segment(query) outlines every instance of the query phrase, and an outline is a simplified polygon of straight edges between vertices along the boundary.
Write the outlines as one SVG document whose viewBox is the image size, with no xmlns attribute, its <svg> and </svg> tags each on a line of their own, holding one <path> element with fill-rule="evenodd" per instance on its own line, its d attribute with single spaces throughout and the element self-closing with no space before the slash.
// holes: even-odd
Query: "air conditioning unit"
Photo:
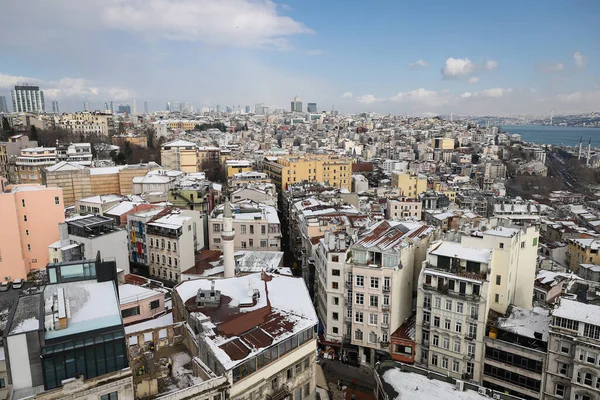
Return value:
<svg viewBox="0 0 600 400">
<path fill-rule="evenodd" d="M 458 391 L 464 391 L 464 381 L 460 380 L 456 380 L 455 390 Z"/>
<path fill-rule="evenodd" d="M 487 392 L 486 388 L 482 387 L 479 387 L 478 390 L 478 394 L 485 396 L 487 393 Z"/>
</svg>

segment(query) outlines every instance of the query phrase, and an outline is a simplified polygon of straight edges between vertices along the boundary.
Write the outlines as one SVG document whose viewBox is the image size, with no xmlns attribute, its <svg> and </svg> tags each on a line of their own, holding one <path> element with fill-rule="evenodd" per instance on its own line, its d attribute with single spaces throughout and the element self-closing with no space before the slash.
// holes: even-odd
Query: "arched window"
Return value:
<svg viewBox="0 0 600 400">
<path fill-rule="evenodd" d="M 168 257 L 168 265 L 171 266 L 172 264 L 172 257 Z"/>
<path fill-rule="evenodd" d="M 162 255 L 162 264 L 164 265 L 166 262 L 166 256 L 164 255 Z"/>
<path fill-rule="evenodd" d="M 171 271 L 169 273 L 169 277 L 172 281 L 173 278 L 173 275 Z"/>
</svg>

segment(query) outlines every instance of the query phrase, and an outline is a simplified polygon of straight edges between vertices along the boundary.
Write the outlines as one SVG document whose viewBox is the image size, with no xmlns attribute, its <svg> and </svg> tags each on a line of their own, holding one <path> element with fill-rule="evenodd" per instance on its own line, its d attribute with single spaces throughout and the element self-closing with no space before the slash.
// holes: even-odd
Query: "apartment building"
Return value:
<svg viewBox="0 0 600 400">
<path fill-rule="evenodd" d="M 49 186 L 53 186 L 62 188 L 65 205 L 70 206 L 74 204 L 77 199 L 88 197 L 92 195 L 92 191 L 90 179 L 90 169 L 78 163 L 74 163 L 63 161 L 43 169 L 41 173 L 42 177 L 42 184 Z"/>
<path fill-rule="evenodd" d="M 594 238 L 576 238 L 572 239 L 569 239 L 568 248 L 566 255 L 566 259 L 569 269 L 575 273 L 579 273 L 580 268 L 580 264 L 593 264 L 600 265 L 600 239 Z"/>
<path fill-rule="evenodd" d="M 404 218 L 420 220 L 422 211 L 422 201 L 412 198 L 398 197 L 396 198 L 388 198 L 387 201 L 386 217 L 390 219 L 406 219 Z"/>
<path fill-rule="evenodd" d="M 352 160 L 348 158 L 340 157 L 336 155 L 309 155 L 301 157 L 295 156 L 285 156 L 273 158 L 265 158 L 263 165 L 263 171 L 268 174 L 275 184 L 279 192 L 286 189 L 291 184 L 306 181 L 325 182 L 334 188 L 344 188 L 350 191 L 352 183 Z"/>
<path fill-rule="evenodd" d="M 8 187 L 4 193 L 0 193 L 0 208 L 2 215 L 2 229 L 0 229 L 0 269 L 2 273 L 1 280 L 26 279 L 30 270 L 44 268 L 48 261 L 48 246 L 60 239 L 59 224 L 65 220 L 61 189 L 52 187 L 45 187 L 38 185 L 17 185 Z"/>
<path fill-rule="evenodd" d="M 198 147 L 195 143 L 183 140 L 176 140 L 165 143 L 161 146 L 161 158 L 162 164 L 165 169 L 177 170 L 185 172 L 198 172 Z"/>
<path fill-rule="evenodd" d="M 228 159 L 224 161 L 227 179 L 231 179 L 234 174 L 238 174 L 253 171 L 253 165 L 252 161 L 247 160 L 233 159 Z"/>
<path fill-rule="evenodd" d="M 398 188 L 402 197 L 418 199 L 420 194 L 427 191 L 427 179 L 425 175 L 417 174 L 413 172 L 392 172 L 392 187 Z"/>
<path fill-rule="evenodd" d="M 53 165 L 57 162 L 57 156 L 56 147 L 34 147 L 21 149 L 20 154 L 16 159 L 16 165 L 18 169 L 18 182 L 22 184 L 37 184 L 42 183 L 42 172 L 44 168 Z"/>
<path fill-rule="evenodd" d="M 484 339 L 485 352 L 484 356 L 483 379 L 482 385 L 487 388 L 528 400 L 538 400 L 543 399 L 543 387 L 545 382 L 546 356 L 548 341 L 548 329 L 551 322 L 551 317 L 548 310 L 537 308 L 526 310 L 515 306 L 511 306 L 508 313 L 503 316 L 488 318 L 488 332 Z"/>
<path fill-rule="evenodd" d="M 592 304 L 585 304 L 562 297 L 552 312 L 552 322 L 549 328 L 546 380 L 544 388 L 544 399 L 592 400 L 600 397 L 600 307 Z"/>
<path fill-rule="evenodd" d="M 509 306 L 513 304 L 527 310 L 531 310 L 539 233 L 535 227 L 512 228 L 498 227 L 484 232 L 462 237 L 460 243 L 446 241 L 434 243 L 428 251 L 427 261 L 419 279 L 417 303 L 417 361 L 436 371 L 447 371 L 456 379 L 472 379 L 481 383 L 483 372 L 483 343 L 488 312 L 490 309 L 501 314 L 506 314 Z"/>
<path fill-rule="evenodd" d="M 272 183 L 272 181 L 267 174 L 263 172 L 251 171 L 246 171 L 248 172 L 234 173 L 231 177 L 228 182 L 229 187 L 241 187 L 245 186 L 249 184 L 266 183 Z"/>
<path fill-rule="evenodd" d="M 9 137 L 7 142 L 0 142 L 0 176 L 3 176 L 9 180 L 9 182 L 16 183 L 18 182 L 18 169 L 15 164 L 16 159 L 20 154 L 21 150 L 25 148 L 34 147 L 38 146 L 37 141 L 30 141 L 27 135 L 19 134 Z"/>
<path fill-rule="evenodd" d="M 165 296 L 163 292 L 140 286 L 129 284 L 124 284 L 118 286 L 119 292 L 119 298 L 121 314 L 123 320 L 123 324 L 127 325 L 142 321 L 153 319 L 165 312 Z"/>
<path fill-rule="evenodd" d="M 353 345 L 358 347 L 358 359 L 361 364 L 373 366 L 376 362 L 389 356 L 391 333 L 400 327 L 412 314 L 412 299 L 419 268 L 425 260 L 426 251 L 429 245 L 433 231 L 431 227 L 417 223 L 381 221 L 368 228 L 349 249 L 346 264 L 350 266 L 351 272 L 347 272 L 344 278 L 349 284 L 344 296 L 347 302 L 346 327 L 345 333 Z"/>
<path fill-rule="evenodd" d="M 234 250 L 280 251 L 281 247 L 281 226 L 276 209 L 272 206 L 254 202 L 247 200 L 235 203 L 231 203 L 231 207 L 233 215 L 233 226 L 236 233 L 234 241 Z M 223 212 L 225 205 L 223 204 L 216 207 L 213 211 L 208 221 L 209 250 L 222 250 L 223 246 L 221 240 L 221 232 L 223 228 Z"/>
<path fill-rule="evenodd" d="M 181 271 L 185 271 L 194 266 L 196 253 L 204 247 L 203 215 L 198 211 L 174 209 L 169 209 L 168 211 L 159 215 L 146 225 L 146 231 L 148 243 L 149 263 L 150 276 L 167 281 L 178 282 L 181 276 Z"/>
<path fill-rule="evenodd" d="M 129 244 L 129 249 L 128 253 L 130 262 L 138 265 L 149 266 L 150 258 L 149 253 L 149 242 L 147 232 L 147 224 L 166 210 L 164 207 L 152 207 L 146 210 L 141 210 L 133 212 L 127 215 L 126 227 L 128 232 Z"/>
<path fill-rule="evenodd" d="M 115 124 L 113 115 L 111 113 L 93 112 L 78 112 L 76 113 L 66 113 L 55 117 L 56 125 L 61 128 L 69 130 L 75 134 L 83 135 L 92 134 L 98 134 L 106 136 L 111 136 L 116 134 Z"/>
<path fill-rule="evenodd" d="M 318 321 L 309 295 L 302 279 L 283 275 L 271 275 L 264 272 L 219 279 L 196 279 L 182 282 L 175 287 L 173 298 L 175 321 L 184 321 L 190 331 L 200 332 L 194 337 L 198 347 L 197 354 L 203 363 L 217 376 L 226 376 L 229 387 L 229 397 L 237 399 L 247 398 L 271 400 L 293 399 L 314 399 L 316 388 L 315 366 L 317 345 L 315 331 Z"/>
</svg>

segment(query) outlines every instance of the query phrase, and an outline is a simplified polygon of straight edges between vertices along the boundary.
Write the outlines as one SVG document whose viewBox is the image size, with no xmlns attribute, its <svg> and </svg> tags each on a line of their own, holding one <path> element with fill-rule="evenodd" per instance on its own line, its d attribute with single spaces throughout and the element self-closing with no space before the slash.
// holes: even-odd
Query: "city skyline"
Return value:
<svg viewBox="0 0 600 400">
<path fill-rule="evenodd" d="M 197 2 L 156 0 L 142 7 L 138 1 L 77 2 L 61 1 L 51 5 L 34 0 L 26 0 L 26 4 L 8 4 L 0 22 L 10 30 L 25 14 L 36 28 L 25 31 L 9 43 L 0 43 L 0 49 L 12 57 L 0 61 L 0 96 L 8 96 L 14 85 L 26 82 L 40 86 L 49 102 L 57 99 L 65 111 L 80 109 L 84 101 L 90 103 L 147 101 L 150 110 L 162 110 L 167 99 L 183 99 L 199 109 L 206 106 L 266 103 L 273 108 L 287 109 L 294 94 L 307 101 L 345 112 L 368 111 L 397 114 L 484 114 L 489 115 L 570 113 L 596 111 L 600 100 L 599 49 L 594 40 L 600 31 L 593 19 L 600 9 L 596 2 L 584 1 L 574 5 L 556 1 L 506 2 L 483 5 L 465 0 L 454 4 L 402 5 L 389 2 L 365 3 L 308 3 L 234 0 L 225 2 L 203 1 Z M 52 31 L 40 39 L 39 31 Z M 115 74 L 115 62 L 121 72 Z"/>
</svg>

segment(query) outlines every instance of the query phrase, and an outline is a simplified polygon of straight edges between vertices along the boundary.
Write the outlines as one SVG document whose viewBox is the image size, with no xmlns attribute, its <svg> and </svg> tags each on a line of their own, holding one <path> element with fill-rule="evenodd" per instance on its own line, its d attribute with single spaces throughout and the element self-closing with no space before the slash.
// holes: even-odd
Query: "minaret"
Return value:
<svg viewBox="0 0 600 400">
<path fill-rule="evenodd" d="M 230 203 L 227 197 L 224 204 L 223 219 L 223 228 L 221 235 L 223 253 L 224 275 L 225 278 L 235 277 L 235 268 L 234 247 L 235 231 L 233 228 L 232 215 Z"/>
<path fill-rule="evenodd" d="M 588 145 L 588 148 L 586 162 L 586 166 L 590 166 L 589 165 L 591 154 L 591 137 L 590 137 Z"/>
<path fill-rule="evenodd" d="M 578 156 L 578 160 L 580 160 L 582 152 L 582 137 L 580 137 L 579 149 Z"/>
</svg>

